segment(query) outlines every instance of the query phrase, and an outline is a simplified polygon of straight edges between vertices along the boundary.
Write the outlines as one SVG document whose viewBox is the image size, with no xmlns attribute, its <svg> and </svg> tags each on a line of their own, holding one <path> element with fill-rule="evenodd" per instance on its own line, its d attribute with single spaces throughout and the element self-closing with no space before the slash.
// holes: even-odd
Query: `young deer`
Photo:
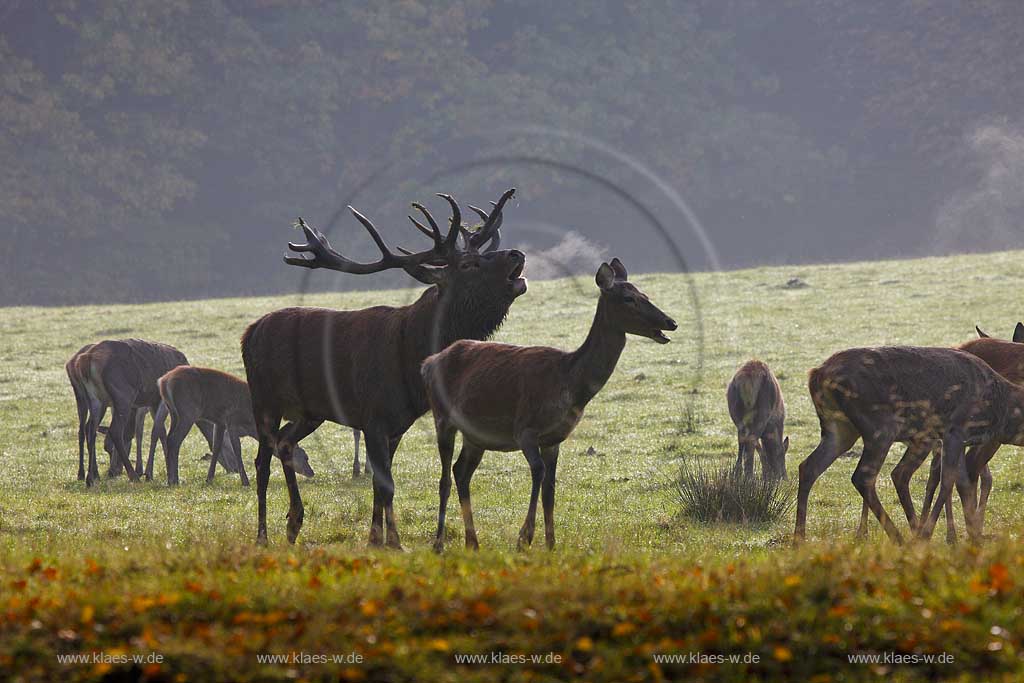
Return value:
<svg viewBox="0 0 1024 683">
<path fill-rule="evenodd" d="M 627 273 L 618 258 L 601 265 L 595 278 L 601 293 L 592 325 L 584 344 L 572 353 L 541 346 L 528 347 L 462 340 L 423 361 L 422 372 L 434 418 L 441 466 L 439 518 L 434 547 L 439 553 L 443 548 L 447 502 L 451 488 L 453 451 L 456 432 L 463 433 L 463 447 L 453 470 L 465 524 L 466 546 L 478 549 L 470 499 L 470 480 L 486 449 L 506 452 L 521 449 L 529 463 L 532 479 L 531 498 L 526 518 L 519 535 L 519 548 L 532 544 L 538 494 L 542 487 L 547 548 L 554 547 L 554 489 L 559 446 L 573 432 L 586 406 L 609 379 L 625 345 L 627 333 L 643 336 L 662 344 L 670 342 L 661 330 L 675 330 L 678 325 L 627 280 Z"/>
<path fill-rule="evenodd" d="M 763 476 L 767 478 L 786 478 L 785 456 L 789 446 L 788 436 L 783 438 L 785 407 L 780 386 L 775 376 L 766 364 L 758 360 L 749 360 L 738 369 L 727 388 L 727 402 L 730 415 L 737 429 L 739 450 L 735 470 L 752 477 L 754 469 L 753 457 L 755 449 L 760 456 Z"/>
<path fill-rule="evenodd" d="M 245 382 L 229 374 L 213 369 L 190 366 L 180 366 L 163 375 L 158 382 L 160 396 L 171 417 L 167 458 L 168 476 L 178 480 L 178 457 L 182 442 L 195 423 L 205 421 L 213 426 L 213 452 L 220 452 L 226 438 L 235 455 L 242 485 L 249 486 L 242 456 L 240 437 L 245 436 L 258 439 L 249 388 Z M 314 476 L 305 451 L 297 445 L 293 456 L 295 471 L 307 477 Z M 208 483 L 214 479 L 217 460 L 211 457 L 207 477 Z"/>
<path fill-rule="evenodd" d="M 988 461 L 981 458 L 967 458 L 965 478 L 958 477 L 965 446 L 975 446 L 979 452 L 993 450 L 1003 443 L 1024 445 L 1024 389 L 1004 379 L 978 357 L 957 349 L 910 347 L 856 348 L 838 352 L 809 374 L 809 389 L 821 426 L 821 442 L 800 465 L 795 538 L 805 538 L 808 495 L 815 479 L 860 438 L 864 439 L 863 453 L 853 475 L 853 483 L 890 538 L 899 543 L 903 539 L 882 506 L 875 489 L 876 476 L 892 444 L 898 441 L 909 445 L 896 470 L 907 468 L 905 463 L 923 459 L 938 440 L 942 442 L 941 478 L 937 505 L 919 525 L 908 487 L 897 488 L 900 500 L 911 526 L 923 538 L 929 538 L 944 504 L 956 483 L 971 538 L 980 536 L 977 499 L 974 493 L 981 467 Z"/>
<path fill-rule="evenodd" d="M 90 350 L 96 344 L 87 344 L 74 354 L 64 366 L 75 397 L 78 419 L 78 451 L 79 457 L 78 480 L 84 480 L 86 476 L 84 463 L 86 443 L 90 420 L 90 403 L 85 386 L 85 378 L 79 375 L 77 368 L 79 356 Z M 104 435 L 104 449 L 110 457 L 108 477 L 118 476 L 123 470 L 122 464 L 116 455 L 113 439 L 109 434 L 108 428 L 99 425 L 105 415 L 106 410 L 104 406 L 97 420 L 97 432 Z M 142 454 L 145 417 L 150 408 L 143 407 L 136 410 L 134 434 L 137 448 L 136 461 L 136 471 L 142 471 Z M 155 412 L 151 441 L 150 460 L 158 439 L 166 449 L 165 433 L 162 422 L 157 422 Z"/>
<path fill-rule="evenodd" d="M 89 467 L 85 479 L 87 486 L 92 486 L 99 477 L 95 449 L 95 439 L 99 429 L 99 423 L 108 407 L 112 407 L 113 415 L 107 435 L 112 442 L 113 451 L 124 466 L 130 480 L 136 481 L 141 474 L 141 459 L 134 468 L 130 461 L 128 447 L 130 428 L 137 423 L 137 412 L 141 410 L 157 411 L 160 401 L 155 380 L 175 366 L 189 363 L 183 353 L 169 346 L 136 339 L 119 341 L 107 340 L 84 348 L 69 361 L 67 370 L 78 401 L 80 389 L 88 405 L 88 422 L 84 431 L 89 450 Z M 162 434 L 162 421 L 155 419 L 146 476 L 151 477 L 155 442 Z M 82 409 L 79 403 L 79 414 L 81 418 Z"/>
</svg>

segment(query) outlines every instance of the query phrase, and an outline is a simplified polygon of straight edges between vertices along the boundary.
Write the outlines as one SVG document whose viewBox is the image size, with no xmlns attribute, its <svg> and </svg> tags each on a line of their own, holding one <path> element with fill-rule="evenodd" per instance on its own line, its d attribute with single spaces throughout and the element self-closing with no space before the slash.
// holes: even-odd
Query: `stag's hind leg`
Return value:
<svg viewBox="0 0 1024 683">
<path fill-rule="evenodd" d="M 458 458 L 454 465 L 453 472 L 460 503 L 460 507 L 464 523 L 465 533 L 465 541 L 467 549 L 478 550 L 479 545 L 475 527 L 472 509 L 470 491 L 470 482 L 475 471 L 481 462 L 485 449 L 467 441 L 463 434 L 463 444 Z"/>
<path fill-rule="evenodd" d="M 821 439 L 818 445 L 799 467 L 796 525 L 794 535 L 795 541 L 804 540 L 806 533 L 807 506 L 811 487 L 824 471 L 843 453 L 853 446 L 859 436 L 849 423 L 831 423 L 823 425 Z"/>
</svg>

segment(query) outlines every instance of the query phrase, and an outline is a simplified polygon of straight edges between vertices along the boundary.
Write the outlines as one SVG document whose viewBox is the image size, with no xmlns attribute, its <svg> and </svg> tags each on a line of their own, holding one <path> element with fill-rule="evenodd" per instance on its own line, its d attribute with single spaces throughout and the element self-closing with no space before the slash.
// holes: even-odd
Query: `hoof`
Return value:
<svg viewBox="0 0 1024 683">
<path fill-rule="evenodd" d="M 261 534 L 257 536 L 256 545 L 262 547 L 266 547 L 268 544 L 268 540 L 266 534 Z"/>
<path fill-rule="evenodd" d="M 368 542 L 370 546 L 379 547 L 384 544 L 383 531 L 382 527 L 371 527 Z"/>
<path fill-rule="evenodd" d="M 289 543 L 294 544 L 303 525 L 304 513 L 304 509 L 300 509 L 294 514 L 289 512 L 287 516 L 287 536 Z"/>
</svg>

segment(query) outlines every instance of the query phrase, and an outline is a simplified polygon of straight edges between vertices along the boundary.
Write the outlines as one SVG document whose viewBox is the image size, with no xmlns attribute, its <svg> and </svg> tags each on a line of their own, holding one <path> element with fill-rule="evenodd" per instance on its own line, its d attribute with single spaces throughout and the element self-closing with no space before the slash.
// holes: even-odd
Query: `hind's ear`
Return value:
<svg viewBox="0 0 1024 683">
<path fill-rule="evenodd" d="M 102 425 L 97 427 L 97 432 L 101 434 L 107 434 L 109 430 L 110 429 L 106 426 L 102 426 Z"/>
<path fill-rule="evenodd" d="M 789 444 L 789 437 L 787 436 L 783 439 L 782 448 L 783 454 L 784 454 L 788 452 Z"/>
<path fill-rule="evenodd" d="M 610 263 L 610 265 L 615 274 L 616 279 L 624 281 L 628 279 L 628 274 L 622 262 L 615 256 Z"/>
<path fill-rule="evenodd" d="M 987 338 L 990 336 L 989 335 L 982 331 L 979 326 L 976 325 L 976 329 L 975 327 L 977 333 L 980 338 Z M 1018 323 L 1018 326 L 1020 326 L 1020 323 Z"/>
<path fill-rule="evenodd" d="M 1015 342 L 1020 343 L 1024 342 L 1024 323 L 1018 322 L 1016 326 L 1012 337 L 1012 341 Z"/>
<path fill-rule="evenodd" d="M 615 273 L 610 265 L 606 263 L 602 263 L 597 272 L 595 279 L 596 283 L 601 290 L 608 290 L 612 288 L 615 280 Z"/>
</svg>

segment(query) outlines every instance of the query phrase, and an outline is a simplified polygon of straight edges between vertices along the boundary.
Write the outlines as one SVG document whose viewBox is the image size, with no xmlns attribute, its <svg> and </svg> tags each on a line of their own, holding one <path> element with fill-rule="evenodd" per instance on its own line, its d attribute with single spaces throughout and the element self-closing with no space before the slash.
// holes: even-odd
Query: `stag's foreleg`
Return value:
<svg viewBox="0 0 1024 683">
<path fill-rule="evenodd" d="M 354 480 L 360 476 L 360 462 L 359 458 L 360 450 L 360 431 L 356 429 L 352 429 L 354 448 L 352 476 Z M 363 460 L 365 465 L 364 469 L 366 474 L 369 475 L 372 473 L 368 457 Z"/>
<path fill-rule="evenodd" d="M 531 438 L 522 444 L 522 449 L 530 467 L 531 477 L 531 496 L 526 518 L 520 531 L 517 546 L 519 550 L 524 550 L 532 544 L 535 528 L 536 509 L 540 490 L 545 474 L 545 464 L 539 448 L 535 440 Z"/>
<path fill-rule="evenodd" d="M 541 450 L 541 454 L 544 461 L 544 477 L 542 485 L 542 501 L 545 525 L 545 538 L 547 549 L 552 550 L 555 544 L 554 521 L 555 481 L 559 450 L 559 444 Z"/>
<path fill-rule="evenodd" d="M 463 444 L 458 458 L 453 468 L 453 472 L 460 503 L 460 507 L 464 523 L 466 549 L 479 550 L 479 545 L 475 527 L 472 509 L 470 491 L 470 482 L 475 471 L 481 462 L 485 449 L 469 442 L 463 434 Z"/>
<path fill-rule="evenodd" d="M 300 419 L 285 425 L 280 431 L 278 437 L 276 454 L 280 459 L 289 494 L 289 510 L 287 514 L 287 536 L 289 543 L 294 544 L 304 522 L 304 507 L 297 483 L 292 457 L 295 446 L 303 439 L 318 428 L 324 420 L 310 419 Z"/>
<path fill-rule="evenodd" d="M 457 429 L 438 420 L 435 425 L 439 456 L 441 467 L 441 476 L 439 482 L 439 504 L 438 523 L 435 536 L 434 547 L 435 552 L 441 553 L 444 547 L 447 506 L 451 491 L 452 481 L 452 462 L 454 454 L 454 444 Z"/>
<path fill-rule="evenodd" d="M 794 535 L 794 541 L 800 541 L 806 537 L 806 529 L 807 507 L 810 489 L 823 472 L 843 453 L 847 451 L 857 440 L 858 434 L 849 427 L 841 424 L 822 425 L 822 434 L 819 444 L 805 460 L 800 464 L 799 469 L 796 523 Z"/>
<path fill-rule="evenodd" d="M 136 450 L 135 470 L 137 475 L 141 477 L 144 473 L 143 463 L 142 446 L 144 435 L 145 420 L 148 408 L 137 408 L 135 416 L 134 439 Z M 132 443 L 129 440 L 129 451 Z"/>
</svg>

